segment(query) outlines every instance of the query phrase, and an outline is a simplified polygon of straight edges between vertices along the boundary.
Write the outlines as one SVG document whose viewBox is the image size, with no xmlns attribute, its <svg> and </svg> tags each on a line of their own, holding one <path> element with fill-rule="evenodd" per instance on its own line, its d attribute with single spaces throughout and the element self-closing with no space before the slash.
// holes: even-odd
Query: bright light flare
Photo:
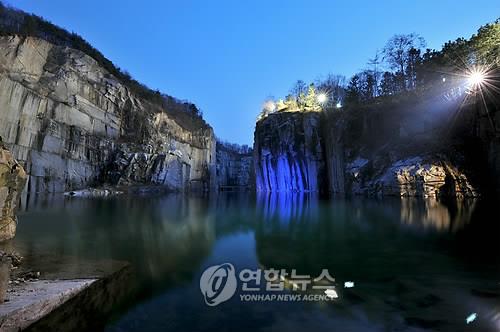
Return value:
<svg viewBox="0 0 500 332">
<path fill-rule="evenodd" d="M 325 93 L 320 93 L 317 97 L 317 99 L 318 103 L 323 104 L 327 102 L 328 98 L 327 94 Z"/>
<path fill-rule="evenodd" d="M 485 73 L 484 73 L 480 71 L 472 71 L 468 76 L 468 81 L 469 85 L 473 87 L 482 85 L 484 82 L 486 77 Z"/>
<path fill-rule="evenodd" d="M 342 108 L 342 103 L 340 102 L 339 101 L 336 105 L 336 106 L 338 109 Z"/>
</svg>

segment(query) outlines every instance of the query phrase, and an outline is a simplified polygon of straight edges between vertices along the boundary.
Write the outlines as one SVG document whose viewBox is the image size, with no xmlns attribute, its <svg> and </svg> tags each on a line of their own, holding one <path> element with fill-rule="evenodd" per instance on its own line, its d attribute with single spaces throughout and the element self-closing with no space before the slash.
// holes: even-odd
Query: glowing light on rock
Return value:
<svg viewBox="0 0 500 332">
<path fill-rule="evenodd" d="M 266 101 L 264 104 L 264 109 L 269 112 L 274 112 L 276 108 L 276 104 L 272 101 Z"/>
<path fill-rule="evenodd" d="M 341 102 L 339 102 L 336 104 L 336 108 L 340 109 L 342 106 Z"/>
</svg>

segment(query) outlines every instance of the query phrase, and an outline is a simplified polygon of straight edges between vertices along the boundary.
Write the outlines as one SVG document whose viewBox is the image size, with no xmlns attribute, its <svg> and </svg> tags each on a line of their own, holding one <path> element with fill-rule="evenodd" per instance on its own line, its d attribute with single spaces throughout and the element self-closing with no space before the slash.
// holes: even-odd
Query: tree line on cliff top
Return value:
<svg viewBox="0 0 500 332">
<path fill-rule="evenodd" d="M 43 39 L 55 45 L 72 48 L 81 51 L 95 60 L 102 67 L 125 85 L 138 97 L 157 106 L 171 115 L 180 125 L 189 130 L 196 130 L 208 126 L 203 119 L 202 111 L 193 104 L 189 102 L 180 100 L 159 91 L 150 88 L 134 79 L 127 71 L 120 68 L 107 58 L 98 50 L 76 33 L 68 31 L 55 25 L 41 17 L 33 14 L 29 14 L 17 9 L 6 6 L 0 0 L 0 35 L 17 35 L 25 37 L 34 37 Z"/>
<path fill-rule="evenodd" d="M 396 34 L 386 44 L 381 51 L 377 51 L 374 57 L 367 62 L 367 69 L 355 74 L 348 81 L 344 76 L 331 74 L 324 79 L 308 84 L 301 80 L 297 81 L 284 99 L 275 100 L 271 97 L 264 103 L 262 111 L 257 120 L 259 120 L 274 112 L 287 111 L 327 110 L 356 107 L 373 103 L 390 102 L 410 96 L 422 95 L 439 85 L 451 84 L 459 78 L 463 80 L 465 75 L 474 68 L 482 68 L 488 71 L 491 76 L 498 78 L 498 69 L 500 62 L 500 18 L 494 22 L 484 25 L 469 39 L 461 38 L 445 43 L 441 50 L 425 49 L 425 40 L 417 34 Z M 322 104 L 317 97 L 323 93 L 328 97 Z"/>
<path fill-rule="evenodd" d="M 241 145 L 236 143 L 229 142 L 218 137 L 216 137 L 217 151 L 225 151 L 230 152 L 235 154 L 248 155 L 252 153 L 253 151 L 252 147 L 251 147 L 246 144 Z"/>
</svg>

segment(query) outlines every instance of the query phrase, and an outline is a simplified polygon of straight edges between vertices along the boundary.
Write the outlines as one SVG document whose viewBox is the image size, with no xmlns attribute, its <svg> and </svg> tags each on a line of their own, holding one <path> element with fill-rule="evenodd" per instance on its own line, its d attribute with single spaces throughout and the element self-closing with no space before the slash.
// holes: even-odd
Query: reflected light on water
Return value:
<svg viewBox="0 0 500 332">
<path fill-rule="evenodd" d="M 307 194 L 301 193 L 277 193 L 269 194 L 260 192 L 257 198 L 258 209 L 262 211 L 266 220 L 277 219 L 282 223 L 287 224 L 293 220 L 304 218 L 311 218 L 312 221 L 318 218 L 319 202 L 317 194 L 311 193 Z"/>
<path fill-rule="evenodd" d="M 401 222 L 410 225 L 421 227 L 425 229 L 433 229 L 437 231 L 450 231 L 454 232 L 461 229 L 471 220 L 471 216 L 478 201 L 473 199 L 465 200 L 456 200 L 448 203 L 447 205 L 435 199 L 430 199 L 422 200 L 409 198 L 401 199 Z"/>
</svg>

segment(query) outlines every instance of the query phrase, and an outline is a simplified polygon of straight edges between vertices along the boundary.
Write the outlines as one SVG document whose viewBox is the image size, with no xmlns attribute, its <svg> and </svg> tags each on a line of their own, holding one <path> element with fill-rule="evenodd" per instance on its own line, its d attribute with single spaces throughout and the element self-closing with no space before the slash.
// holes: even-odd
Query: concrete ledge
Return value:
<svg viewBox="0 0 500 332">
<path fill-rule="evenodd" d="M 3 281 L 6 302 L 0 303 L 0 332 L 27 331 L 56 331 L 60 332 L 91 331 L 98 331 L 103 329 L 110 315 L 121 302 L 128 297 L 131 290 L 132 269 L 127 262 L 111 260 L 82 260 L 74 261 L 59 257 L 59 261 L 50 263 L 51 259 L 45 255 L 32 257 L 28 256 L 23 264 L 11 272 L 10 277 L 11 282 Z M 41 271 L 42 279 L 29 279 L 38 277 L 40 272 L 32 271 Z"/>
<path fill-rule="evenodd" d="M 12 284 L 7 291 L 7 301 L 0 305 L 0 331 L 6 332 L 23 330 L 35 322 L 41 319 L 73 297 L 87 288 L 98 279 L 78 279 L 76 280 L 46 280 L 22 283 L 17 285 Z"/>
</svg>

